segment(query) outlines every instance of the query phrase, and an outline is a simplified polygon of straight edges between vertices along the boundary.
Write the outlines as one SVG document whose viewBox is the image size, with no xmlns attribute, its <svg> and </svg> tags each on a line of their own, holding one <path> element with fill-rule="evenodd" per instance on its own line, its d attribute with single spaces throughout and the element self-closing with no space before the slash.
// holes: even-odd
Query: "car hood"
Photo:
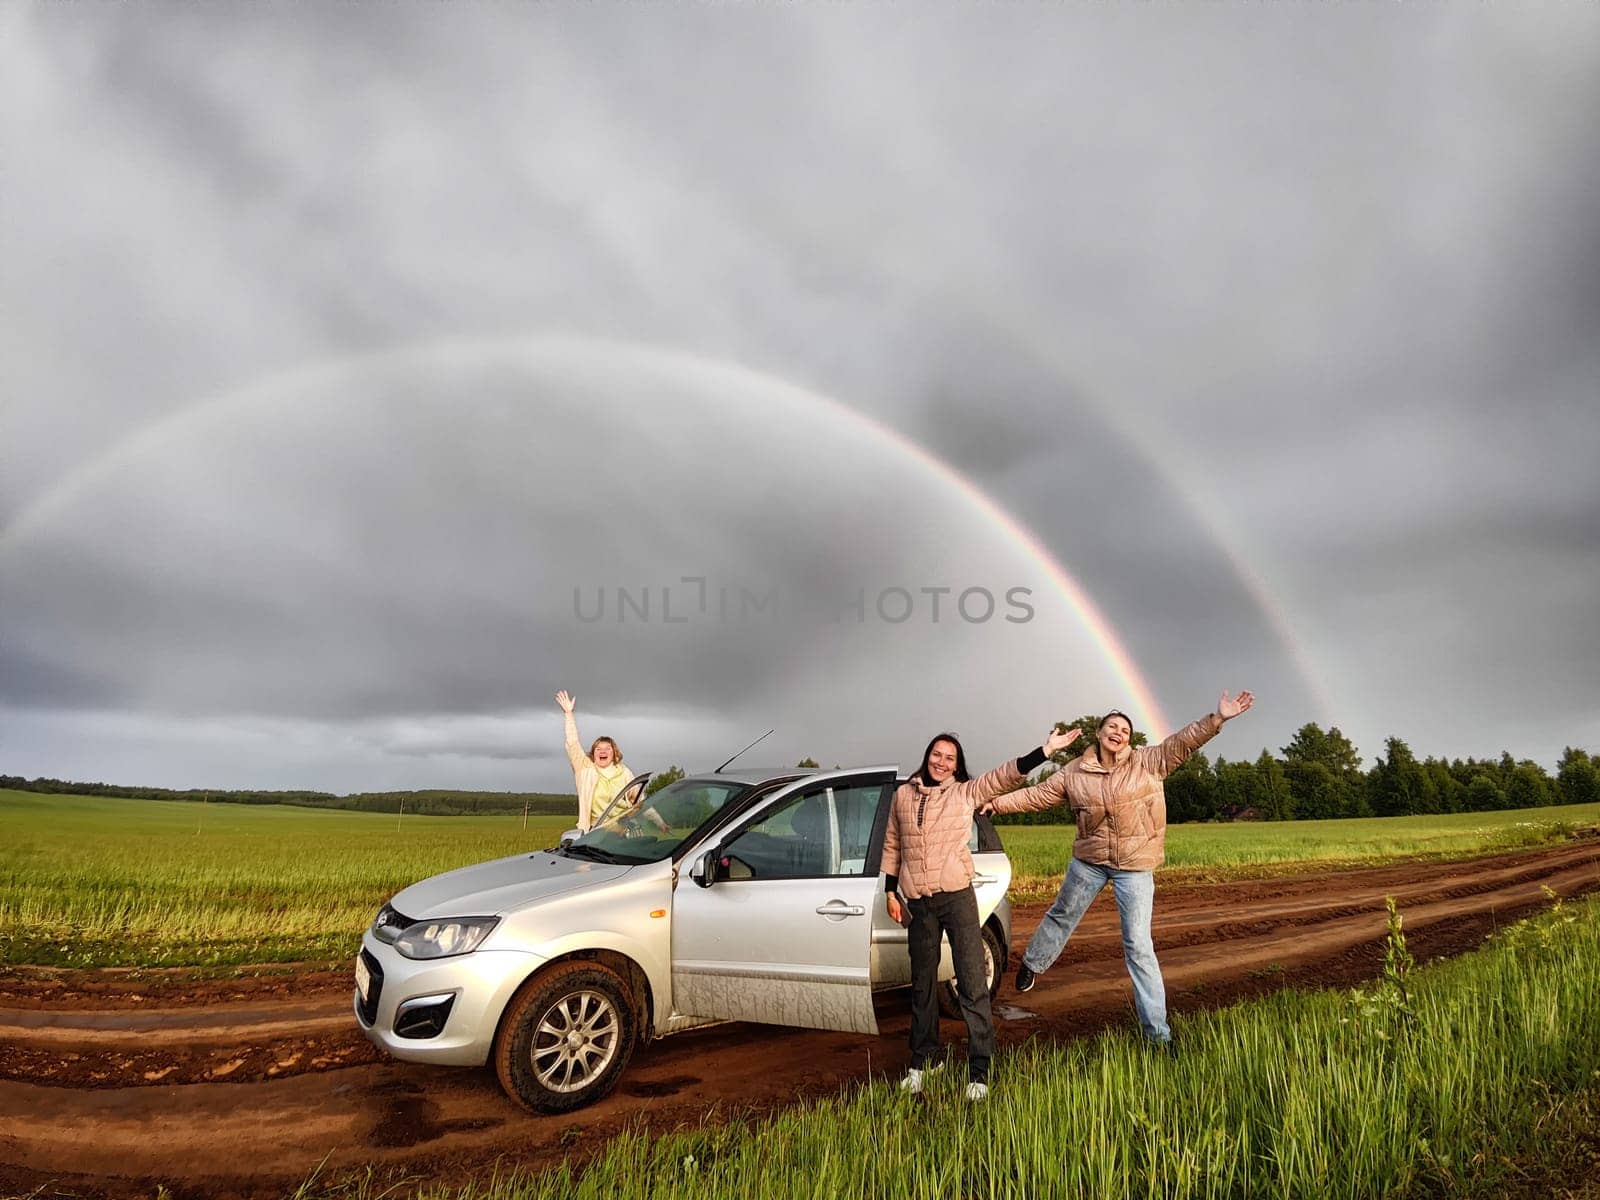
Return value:
<svg viewBox="0 0 1600 1200">
<path fill-rule="evenodd" d="M 631 865 L 596 863 L 544 852 L 512 856 L 461 868 L 425 879 L 402 890 L 390 902 L 394 909 L 414 920 L 461 916 L 500 915 L 565 892 L 602 884 L 627 872 Z"/>
</svg>

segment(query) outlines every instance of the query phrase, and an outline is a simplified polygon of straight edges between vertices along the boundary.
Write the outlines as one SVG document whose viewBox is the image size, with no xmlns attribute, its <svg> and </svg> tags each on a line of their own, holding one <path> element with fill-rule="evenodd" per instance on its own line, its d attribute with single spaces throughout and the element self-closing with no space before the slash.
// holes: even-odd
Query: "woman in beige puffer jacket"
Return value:
<svg viewBox="0 0 1600 1200">
<path fill-rule="evenodd" d="M 1095 744 L 1038 785 L 993 799 L 987 807 L 1000 814 L 1033 811 L 1068 802 L 1077 823 L 1072 859 L 1057 897 L 1032 936 L 1018 971 L 1016 985 L 1019 992 L 1031 990 L 1036 975 L 1055 963 L 1083 914 L 1108 882 L 1113 886 L 1119 912 L 1125 960 L 1133 985 L 1135 1006 L 1143 1032 L 1152 1041 L 1170 1047 L 1164 987 L 1151 936 L 1155 868 L 1163 863 L 1166 826 L 1164 779 L 1222 729 L 1222 724 L 1252 707 L 1253 695 L 1243 690 L 1234 700 L 1224 691 L 1215 711 L 1175 733 L 1156 746 L 1132 747 L 1132 721 L 1118 710 L 1107 714 L 1098 725 Z"/>
</svg>

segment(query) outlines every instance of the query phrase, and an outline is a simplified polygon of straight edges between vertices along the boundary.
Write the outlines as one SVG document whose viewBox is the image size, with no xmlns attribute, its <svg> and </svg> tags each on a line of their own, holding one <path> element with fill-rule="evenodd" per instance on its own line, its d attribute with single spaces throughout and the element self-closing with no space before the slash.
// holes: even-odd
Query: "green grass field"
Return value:
<svg viewBox="0 0 1600 1200">
<path fill-rule="evenodd" d="M 1185 824 L 1168 827 L 1165 879 L 1171 881 L 1206 881 L 1276 874 L 1284 871 L 1375 864 L 1397 860 L 1463 857 L 1565 841 L 1576 830 L 1600 826 L 1600 804 L 1484 812 L 1348 820 Z M 1000 831 L 1014 868 L 1013 894 L 1025 897 L 1054 894 L 1069 860 L 1071 828 L 1067 826 L 1001 826 Z"/>
<path fill-rule="evenodd" d="M 293 808 L 43 795 L 0 789 L 0 963 L 81 966 L 232 965 L 307 960 L 335 960 L 354 955 L 360 934 L 382 901 L 410 882 L 453 867 L 550 846 L 569 822 L 562 818 L 494 817 L 412 817 Z M 1496 813 L 1307 823 L 1173 826 L 1167 843 L 1174 874 L 1224 878 L 1288 869 L 1296 864 L 1367 862 L 1428 855 L 1463 855 L 1560 839 L 1579 826 L 1600 824 L 1600 805 Z M 1070 829 L 1064 825 L 1003 828 L 1017 873 L 1017 895 L 1051 894 L 1070 855 Z"/>
<path fill-rule="evenodd" d="M 1264 999 L 1178 1019 L 1179 1057 L 1151 1052 L 1132 1031 L 1061 1041 L 1037 1038 L 998 1057 L 988 1102 L 974 1107 L 963 1100 L 964 1072 L 946 1068 L 922 1101 L 901 1095 L 892 1079 L 758 1121 L 709 1119 L 701 1129 L 661 1134 L 630 1132 L 612 1140 L 587 1164 L 538 1173 L 508 1171 L 465 1186 L 424 1186 L 418 1200 L 691 1200 L 863 1197 L 914 1200 L 1038 1197 L 1162 1198 L 1170 1200 L 1235 1197 L 1359 1200 L 1390 1196 L 1477 1197 L 1572 1195 L 1594 1180 L 1588 1137 L 1600 1091 L 1600 899 L 1564 905 L 1503 931 L 1485 949 L 1420 970 L 1402 967 L 1363 990 L 1285 991 Z M 400 1188 L 370 1175 L 308 1182 L 300 1196 L 378 1200 Z"/>
<path fill-rule="evenodd" d="M 63 965 L 218 965 L 354 957 L 361 933 L 383 901 L 408 883 L 452 867 L 551 846 L 571 821 L 553 817 L 512 817 L 412 817 L 296 808 L 57 796 L 0 790 L 0 962 Z"/>
</svg>

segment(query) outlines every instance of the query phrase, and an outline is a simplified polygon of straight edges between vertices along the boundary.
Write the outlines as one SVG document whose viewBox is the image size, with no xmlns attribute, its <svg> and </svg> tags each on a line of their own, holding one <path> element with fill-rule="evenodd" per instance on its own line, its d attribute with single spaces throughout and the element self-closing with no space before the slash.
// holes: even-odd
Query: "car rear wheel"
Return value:
<svg viewBox="0 0 1600 1200">
<path fill-rule="evenodd" d="M 991 1000 L 998 992 L 1007 963 L 1007 953 L 998 935 L 991 926 L 985 925 L 982 930 L 985 975 Z M 962 1013 L 955 980 L 951 979 L 940 984 L 938 990 L 938 1000 L 941 1013 L 947 1018 L 961 1019 Z"/>
<path fill-rule="evenodd" d="M 563 1112 L 586 1105 L 611 1091 L 630 1058 L 636 1038 L 636 1017 L 625 981 L 607 967 L 586 960 L 558 964 L 523 987 L 507 1011 L 496 1042 L 494 1058 L 498 1079 L 507 1092 L 532 1111 L 548 1113 Z"/>
</svg>

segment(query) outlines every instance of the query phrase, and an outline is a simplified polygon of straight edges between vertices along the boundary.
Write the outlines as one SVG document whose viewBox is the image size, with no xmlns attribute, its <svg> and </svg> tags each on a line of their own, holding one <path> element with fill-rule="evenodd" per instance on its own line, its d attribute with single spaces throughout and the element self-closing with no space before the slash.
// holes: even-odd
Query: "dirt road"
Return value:
<svg viewBox="0 0 1600 1200">
<path fill-rule="evenodd" d="M 415 1067 L 381 1058 L 357 1031 L 350 1010 L 350 978 L 344 971 L 289 972 L 229 981 L 100 972 L 69 974 L 13 970 L 0 975 L 0 1195 L 44 1189 L 43 1194 L 148 1194 L 163 1183 L 177 1195 L 279 1196 L 314 1172 L 374 1164 L 381 1174 L 460 1181 L 495 1164 L 548 1162 L 598 1145 L 611 1133 L 641 1120 L 656 1131 L 698 1123 L 712 1106 L 721 1114 L 756 1113 L 904 1070 L 908 1019 L 903 993 L 879 998 L 880 1037 L 735 1024 L 681 1035 L 641 1048 L 612 1097 L 567 1117 L 530 1117 L 502 1095 L 490 1071 Z M 1351 984 L 1376 974 L 1385 930 L 1384 896 L 1398 898 L 1411 950 L 1419 960 L 1470 950 L 1495 928 L 1546 904 L 1543 887 L 1567 898 L 1600 889 L 1600 839 L 1460 863 L 1421 864 L 1232 884 L 1158 888 L 1155 934 L 1174 1012 L 1182 1013 L 1295 984 Z M 1078 1034 L 1129 1020 L 1129 986 L 1122 963 L 1115 911 L 1109 890 L 1092 909 L 1060 963 L 1025 998 L 1003 988 L 997 1007 L 1001 1047 L 1029 1038 Z M 1012 965 L 1044 909 L 1033 905 L 1017 910 Z M 960 1024 L 945 1023 L 945 1040 L 960 1041 Z"/>
</svg>

